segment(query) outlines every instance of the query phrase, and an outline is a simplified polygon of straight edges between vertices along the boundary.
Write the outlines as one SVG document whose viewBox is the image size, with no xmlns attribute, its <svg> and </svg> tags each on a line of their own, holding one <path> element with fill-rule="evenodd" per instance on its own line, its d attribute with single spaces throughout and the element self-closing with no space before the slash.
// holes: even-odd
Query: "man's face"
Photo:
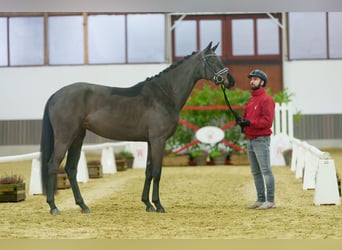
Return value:
<svg viewBox="0 0 342 250">
<path fill-rule="evenodd" d="M 260 88 L 261 86 L 262 88 L 263 81 L 258 77 L 253 76 L 251 77 L 250 78 L 250 85 L 252 90 L 255 90 Z"/>
</svg>

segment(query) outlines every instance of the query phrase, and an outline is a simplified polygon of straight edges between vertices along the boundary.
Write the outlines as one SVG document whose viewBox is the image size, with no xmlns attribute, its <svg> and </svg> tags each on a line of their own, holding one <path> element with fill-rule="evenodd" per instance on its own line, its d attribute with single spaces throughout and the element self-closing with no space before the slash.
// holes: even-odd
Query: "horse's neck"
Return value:
<svg viewBox="0 0 342 250">
<path fill-rule="evenodd" d="M 202 78 L 200 74 L 200 69 L 201 65 L 200 62 L 195 55 L 194 55 L 175 68 L 169 71 L 164 77 L 166 77 L 168 86 L 167 87 L 171 93 L 175 104 L 176 108 L 180 110 L 184 105 L 188 98 L 196 82 Z"/>
</svg>

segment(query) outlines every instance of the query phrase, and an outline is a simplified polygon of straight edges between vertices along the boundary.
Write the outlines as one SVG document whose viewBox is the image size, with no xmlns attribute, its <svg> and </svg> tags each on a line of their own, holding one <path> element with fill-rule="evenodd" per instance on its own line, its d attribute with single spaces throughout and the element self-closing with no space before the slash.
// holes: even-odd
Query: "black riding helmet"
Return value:
<svg viewBox="0 0 342 250">
<path fill-rule="evenodd" d="M 257 77 L 264 81 L 264 85 L 263 86 L 265 87 L 267 83 L 268 79 L 268 78 L 265 72 L 261 71 L 263 70 L 256 69 L 256 70 L 251 71 L 249 75 L 248 74 L 248 78 L 255 77 Z"/>
</svg>

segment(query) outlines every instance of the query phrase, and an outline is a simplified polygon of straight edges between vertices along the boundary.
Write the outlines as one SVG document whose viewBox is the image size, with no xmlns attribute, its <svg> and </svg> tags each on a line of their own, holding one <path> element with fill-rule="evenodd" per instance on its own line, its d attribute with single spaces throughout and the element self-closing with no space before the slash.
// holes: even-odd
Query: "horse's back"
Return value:
<svg viewBox="0 0 342 250">
<path fill-rule="evenodd" d="M 67 85 L 56 91 L 54 95 L 54 99 L 63 98 L 73 98 L 76 96 L 80 96 L 86 93 L 94 93 L 92 92 L 104 93 L 109 92 L 110 87 L 109 87 L 102 85 L 93 84 L 85 82 L 77 82 L 69 85 Z"/>
<path fill-rule="evenodd" d="M 83 94 L 87 94 L 104 95 L 109 96 L 114 95 L 126 97 L 131 97 L 138 96 L 141 92 L 145 84 L 143 81 L 133 86 L 129 87 L 113 87 L 85 82 L 77 82 L 63 87 L 54 93 L 55 98 L 71 98 L 73 99 L 78 97 L 76 96 L 82 96 Z"/>
</svg>

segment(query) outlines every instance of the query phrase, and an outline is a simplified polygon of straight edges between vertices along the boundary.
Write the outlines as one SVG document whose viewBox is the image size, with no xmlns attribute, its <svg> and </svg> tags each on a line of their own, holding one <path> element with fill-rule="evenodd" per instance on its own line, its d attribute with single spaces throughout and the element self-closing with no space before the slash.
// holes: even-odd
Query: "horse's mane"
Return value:
<svg viewBox="0 0 342 250">
<path fill-rule="evenodd" d="M 125 88 L 112 87 L 111 90 L 111 94 L 113 94 L 125 96 L 136 96 L 140 93 L 142 89 L 145 85 L 146 83 L 156 79 L 160 77 L 164 74 L 180 65 L 181 64 L 185 61 L 192 56 L 198 52 L 193 52 L 193 53 L 184 57 L 180 60 L 175 62 L 165 69 L 156 75 L 155 76 L 146 78 L 146 80 L 139 83 L 131 87 Z"/>
<path fill-rule="evenodd" d="M 147 77 L 145 81 L 150 81 L 156 78 L 158 78 L 162 75 L 175 68 L 181 64 L 186 60 L 198 52 L 193 52 L 193 53 L 182 58 L 181 60 L 177 61 L 170 65 L 170 66 L 159 73 L 152 77 Z"/>
</svg>

